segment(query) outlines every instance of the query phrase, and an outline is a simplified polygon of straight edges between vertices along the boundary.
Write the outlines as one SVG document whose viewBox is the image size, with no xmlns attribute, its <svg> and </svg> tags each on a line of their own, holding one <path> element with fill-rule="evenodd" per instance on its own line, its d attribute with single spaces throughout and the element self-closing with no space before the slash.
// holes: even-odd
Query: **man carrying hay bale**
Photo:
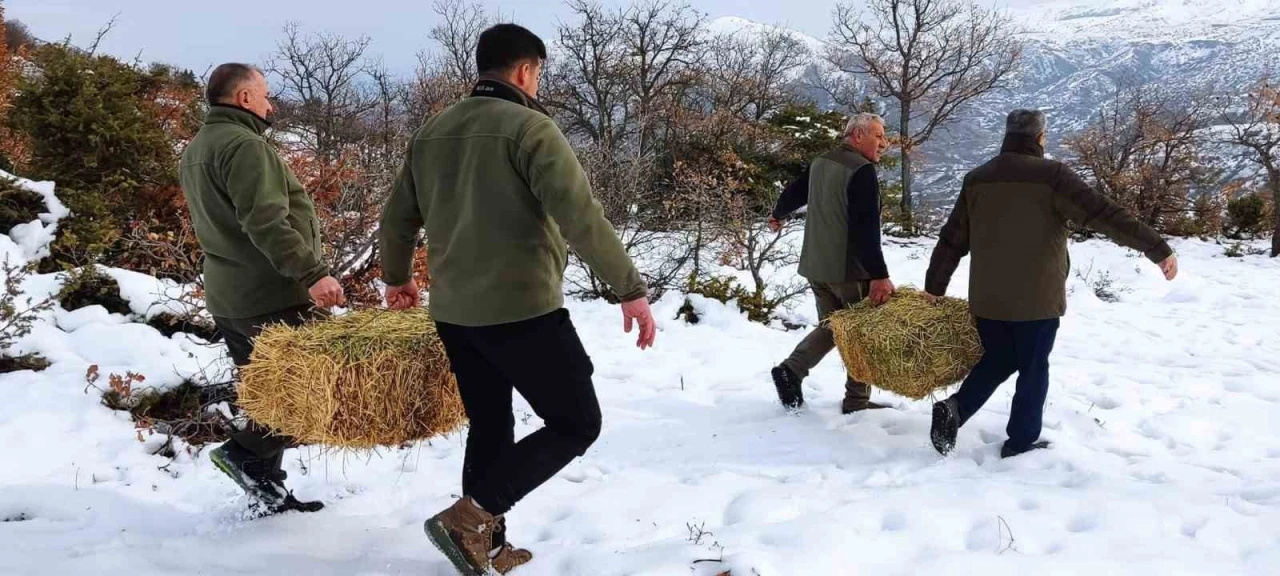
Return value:
<svg viewBox="0 0 1280 576">
<path fill-rule="evenodd" d="M 213 70 L 205 94 L 211 107 L 204 124 L 183 154 L 180 170 L 181 185 L 191 214 L 195 233 L 205 254 L 204 275 L 206 304 L 236 366 L 248 365 L 255 339 L 264 325 L 279 323 L 298 325 L 320 313 L 312 306 L 329 307 L 344 303 L 343 290 L 323 260 L 318 222 L 312 202 L 286 164 L 261 136 L 270 123 L 265 119 L 272 111 L 266 79 L 257 68 L 229 62 Z M 214 463 L 262 506 L 262 514 L 289 510 L 316 511 L 324 506 L 318 502 L 298 502 L 284 486 L 285 472 L 280 468 L 284 451 L 292 442 L 249 420 L 243 429 L 233 432 L 229 441 L 209 453 Z"/>
<path fill-rule="evenodd" d="M 546 49 L 541 39 L 522 27 L 503 23 L 486 30 L 479 39 L 476 55 L 480 78 L 469 97 L 428 120 L 413 136 L 405 161 L 383 215 L 381 233 L 382 263 L 389 307 L 401 309 L 417 306 L 420 297 L 409 268 L 419 231 L 426 227 L 431 285 L 430 309 L 452 368 L 470 425 L 463 469 L 463 497 L 425 523 L 428 536 L 462 574 L 504 573 L 532 559 L 528 551 L 515 549 L 506 541 L 503 514 L 593 445 L 601 429 L 601 413 L 591 379 L 593 367 L 563 305 L 563 274 L 567 260 L 566 242 L 619 296 L 628 333 L 638 321 L 640 349 L 653 345 L 656 327 L 647 302 L 646 286 L 590 190 L 588 180 L 566 138 L 536 100 Z M 546 426 L 515 443 L 512 390 L 519 391 Z"/>
<path fill-rule="evenodd" d="M 1019 374 L 1007 429 L 1008 439 L 1001 449 L 1002 458 L 1049 446 L 1039 440 L 1049 380 L 1048 361 L 1066 305 L 1065 285 L 1069 267 L 1067 222 L 1096 229 L 1123 246 L 1139 251 L 1159 266 L 1168 281 L 1177 276 L 1177 258 L 1161 236 L 1103 195 L 1093 190 L 1065 165 L 1043 157 L 1047 140 L 1045 117 L 1040 111 L 1016 110 L 1007 117 L 1007 131 L 1000 155 L 966 175 L 955 207 L 941 233 L 926 276 L 926 290 L 931 300 L 943 296 L 962 257 L 972 252 L 969 296 L 984 354 L 955 395 L 934 405 L 931 438 L 936 449 L 944 455 L 954 448 L 958 430 L 1015 371 Z"/>
<path fill-rule="evenodd" d="M 835 346 L 831 331 L 822 324 L 830 314 L 869 298 L 876 306 L 885 303 L 895 293 L 881 249 L 880 195 L 875 165 L 888 146 L 883 121 L 878 115 L 864 113 L 853 116 L 846 125 L 842 145 L 816 159 L 801 177 L 786 187 L 770 218 L 770 225 L 776 232 L 792 213 L 807 205 L 808 211 L 799 273 L 809 281 L 816 300 L 820 324 L 809 333 L 782 364 L 772 369 L 772 376 L 780 402 L 789 409 L 799 409 L 804 402 L 801 384 L 811 371 Z M 871 387 L 848 377 L 842 408 L 844 414 L 886 407 L 870 400 Z"/>
</svg>

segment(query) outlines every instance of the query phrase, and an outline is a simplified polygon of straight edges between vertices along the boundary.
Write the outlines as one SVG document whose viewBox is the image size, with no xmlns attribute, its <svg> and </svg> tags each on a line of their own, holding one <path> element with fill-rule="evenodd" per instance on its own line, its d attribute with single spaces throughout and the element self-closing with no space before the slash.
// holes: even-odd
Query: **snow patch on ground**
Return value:
<svg viewBox="0 0 1280 576">
<path fill-rule="evenodd" d="M 768 373 L 804 335 L 748 322 L 738 309 L 694 296 L 703 321 L 693 327 L 674 320 L 684 298 L 672 294 L 654 306 L 661 328 L 656 349 L 638 352 L 615 307 L 595 302 L 568 305 L 594 363 L 606 423 L 598 445 L 509 514 L 510 537 L 537 556 L 519 575 L 796 575 L 872 573 L 985 574 L 1268 574 L 1280 563 L 1280 393 L 1280 261 L 1262 257 L 1226 258 L 1221 244 L 1177 241 L 1184 276 L 1168 284 L 1144 258 L 1098 241 L 1072 245 L 1073 267 L 1107 273 L 1122 290 L 1114 304 L 1098 299 L 1089 283 L 1072 275 L 1069 308 L 1054 355 L 1045 434 L 1055 448 L 1006 461 L 998 458 L 1014 384 L 1008 382 L 961 432 L 957 452 L 941 459 L 928 444 L 930 405 L 876 392 L 892 409 L 842 417 L 843 373 L 834 353 L 804 384 L 808 408 L 792 416 L 779 407 Z M 55 363 L 47 372 L 0 375 L 0 448 L 11 465 L 0 467 L 0 574 L 31 574 L 452 574 L 423 536 L 422 521 L 448 504 L 458 489 L 464 438 L 459 434 L 373 455 L 343 455 L 306 447 L 287 453 L 288 482 L 302 498 L 321 498 L 330 505 L 321 513 L 242 522 L 239 492 L 200 453 L 181 452 L 174 461 L 150 454 L 159 440 L 138 436 L 127 416 L 105 409 L 83 378 L 89 364 L 105 373 L 142 372 L 150 385 L 169 386 L 223 361 L 222 350 L 181 335 L 167 339 L 154 330 L 94 307 L 49 313 L 19 347 L 44 354 Z M 921 285 L 931 246 L 926 242 L 891 241 L 887 261 L 897 283 Z M 111 271 L 139 314 L 160 282 L 123 271 Z M 517 435 L 535 430 L 540 422 L 523 401 L 516 400 Z M 814 302 L 806 295 L 790 313 L 812 323 Z M 56 278 L 38 277 L 28 283 L 33 292 L 56 290 Z M 958 272 L 952 295 L 966 295 L 967 261 Z"/>
</svg>

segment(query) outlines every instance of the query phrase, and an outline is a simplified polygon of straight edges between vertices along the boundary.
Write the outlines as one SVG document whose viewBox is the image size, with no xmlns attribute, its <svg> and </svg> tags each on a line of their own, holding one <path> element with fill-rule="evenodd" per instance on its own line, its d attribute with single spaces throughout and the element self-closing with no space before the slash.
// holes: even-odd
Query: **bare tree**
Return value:
<svg viewBox="0 0 1280 576">
<path fill-rule="evenodd" d="M 548 75 L 546 105 L 565 121 L 567 131 L 612 148 L 634 146 L 640 156 L 650 155 L 660 146 L 670 109 L 695 82 L 695 64 L 702 55 L 704 17 L 687 6 L 666 1 L 651 1 L 625 8 L 607 9 L 595 0 L 568 0 L 567 4 L 577 21 L 559 26 L 558 37 L 563 54 Z"/>
<path fill-rule="evenodd" d="M 30 48 L 34 46 L 39 42 L 30 31 L 28 26 L 19 20 L 9 20 L 3 23 L 5 24 L 4 40 L 10 53 L 16 53 L 21 49 Z"/>
<path fill-rule="evenodd" d="M 351 39 L 331 34 L 303 34 L 296 24 L 289 24 L 277 52 L 267 67 L 277 82 L 278 117 L 275 138 L 298 176 L 316 202 L 317 212 L 323 224 L 326 254 L 336 277 L 342 279 L 350 291 L 364 295 L 369 292 L 364 284 L 376 267 L 376 231 L 381 207 L 391 188 L 409 136 L 417 124 L 411 116 L 416 95 L 412 86 L 391 74 L 379 59 L 368 56 L 369 38 Z"/>
<path fill-rule="evenodd" d="M 665 212 L 658 188 L 654 182 L 658 171 L 653 157 L 612 150 L 595 144 L 579 147 L 578 155 L 598 200 L 604 208 L 605 216 L 615 227 L 625 248 L 636 263 L 649 288 L 649 299 L 656 300 L 679 283 L 689 263 L 692 251 L 681 236 L 662 227 L 670 222 L 670 216 Z M 612 299 L 614 295 L 586 264 L 575 256 L 572 262 L 575 272 L 568 277 L 571 293 L 581 297 Z"/>
<path fill-rule="evenodd" d="M 327 161 L 334 161 L 343 146 L 360 138 L 359 120 L 377 105 L 363 89 L 361 83 L 367 70 L 366 54 L 371 40 L 367 37 L 352 39 L 326 33 L 304 35 L 296 22 L 285 26 L 285 37 L 268 63 L 267 70 L 277 78 L 278 123 L 288 130 L 305 134 L 309 138 L 299 143 Z"/>
<path fill-rule="evenodd" d="M 1243 103 L 1224 100 L 1219 113 L 1228 129 L 1226 135 L 1220 141 L 1244 149 L 1246 157 L 1253 163 L 1263 169 L 1266 175 L 1267 188 L 1273 196 L 1273 216 L 1276 220 L 1270 257 L 1280 256 L 1280 90 L 1271 85 L 1269 80 L 1263 80 L 1245 95 Z M 1237 108 L 1236 104 L 1244 104 Z"/>
<path fill-rule="evenodd" d="M 913 206 L 912 153 L 931 138 L 939 128 L 946 125 L 965 104 L 986 93 L 1002 87 L 1021 60 L 1022 46 L 1014 36 L 1011 22 L 1003 15 L 960 0 L 868 0 L 866 14 L 850 3 L 837 6 L 827 61 L 841 73 L 866 76 L 876 94 L 898 103 L 898 138 L 901 149 L 902 208 L 905 221 L 910 226 Z M 851 107 L 857 102 L 845 101 L 842 105 Z"/>
<path fill-rule="evenodd" d="M 557 32 L 560 54 L 552 63 L 547 73 L 543 101 L 559 118 L 568 134 L 584 138 L 609 150 L 618 150 L 634 132 L 635 115 L 628 82 L 630 63 L 623 39 L 623 21 L 621 12 L 604 10 L 600 5 L 589 0 L 568 0 L 567 5 L 577 19 L 577 23 L 560 25 Z"/>
<path fill-rule="evenodd" d="M 1206 125 L 1207 99 L 1176 97 L 1150 86 L 1120 88 L 1111 103 L 1102 107 L 1089 127 L 1066 140 L 1065 144 L 1076 156 L 1074 163 L 1101 191 L 1134 213 L 1139 219 L 1161 231 L 1184 234 L 1190 232 L 1185 225 L 1188 219 L 1203 219 L 1220 210 L 1215 203 L 1197 202 L 1219 179 L 1220 172 L 1202 155 L 1205 138 L 1202 130 Z"/>
<path fill-rule="evenodd" d="M 685 4 L 676 4 L 669 0 L 651 0 L 643 4 L 632 7 L 622 18 L 624 31 L 623 39 L 631 64 L 628 80 L 639 125 L 637 146 L 641 154 L 652 152 L 660 143 L 664 114 L 672 102 L 678 99 L 683 91 L 689 89 L 693 82 L 693 68 L 704 44 L 702 33 L 705 17 Z"/>
<path fill-rule="evenodd" d="M 481 4 L 464 0 L 436 0 L 433 4 L 433 10 L 441 20 L 428 33 L 437 50 L 419 53 L 420 68 L 434 72 L 433 76 L 444 81 L 455 99 L 463 97 L 477 78 L 477 69 L 475 57 L 476 46 L 483 31 L 492 24 L 493 20 Z"/>
<path fill-rule="evenodd" d="M 806 63 L 811 51 L 803 42 L 788 32 L 778 29 L 769 29 L 759 35 L 721 34 L 711 39 L 704 63 L 705 82 L 713 109 L 726 110 L 747 121 L 759 122 L 797 98 L 793 77 Z"/>
</svg>

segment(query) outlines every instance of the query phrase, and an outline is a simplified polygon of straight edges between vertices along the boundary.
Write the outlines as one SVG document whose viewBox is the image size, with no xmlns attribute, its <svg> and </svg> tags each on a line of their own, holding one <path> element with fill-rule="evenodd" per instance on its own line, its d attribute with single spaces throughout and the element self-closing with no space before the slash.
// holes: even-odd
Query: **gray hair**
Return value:
<svg viewBox="0 0 1280 576">
<path fill-rule="evenodd" d="M 880 115 L 865 112 L 853 115 L 848 121 L 843 132 L 842 137 L 846 138 L 858 131 L 865 131 L 870 129 L 874 122 L 883 125 L 884 121 Z"/>
<path fill-rule="evenodd" d="M 1021 109 L 1016 109 L 1009 114 L 1006 121 L 1006 134 L 1036 137 L 1046 133 L 1047 125 L 1045 114 L 1039 110 Z"/>
<path fill-rule="evenodd" d="M 238 63 L 232 63 L 220 64 L 210 75 L 206 89 L 206 101 L 211 104 L 216 104 L 235 95 L 244 83 L 254 78 L 255 74 L 265 76 L 258 67 L 250 64 Z"/>
</svg>

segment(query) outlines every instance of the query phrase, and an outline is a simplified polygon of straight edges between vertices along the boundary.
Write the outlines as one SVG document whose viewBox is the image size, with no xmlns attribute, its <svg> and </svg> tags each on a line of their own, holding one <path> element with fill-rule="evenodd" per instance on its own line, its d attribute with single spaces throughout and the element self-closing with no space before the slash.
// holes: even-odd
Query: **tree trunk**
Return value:
<svg viewBox="0 0 1280 576">
<path fill-rule="evenodd" d="M 1276 173 L 1271 176 L 1271 187 L 1273 194 L 1273 204 L 1272 208 L 1274 221 L 1274 227 L 1270 257 L 1275 258 L 1280 255 L 1280 173 Z"/>
<path fill-rule="evenodd" d="M 910 154 L 911 149 L 910 140 L 910 127 L 909 123 L 911 110 L 909 102 L 902 102 L 900 123 L 901 153 L 901 173 L 902 195 L 901 202 L 902 220 L 901 224 L 906 234 L 913 235 L 914 231 L 913 205 L 911 172 L 912 168 Z"/>
</svg>

